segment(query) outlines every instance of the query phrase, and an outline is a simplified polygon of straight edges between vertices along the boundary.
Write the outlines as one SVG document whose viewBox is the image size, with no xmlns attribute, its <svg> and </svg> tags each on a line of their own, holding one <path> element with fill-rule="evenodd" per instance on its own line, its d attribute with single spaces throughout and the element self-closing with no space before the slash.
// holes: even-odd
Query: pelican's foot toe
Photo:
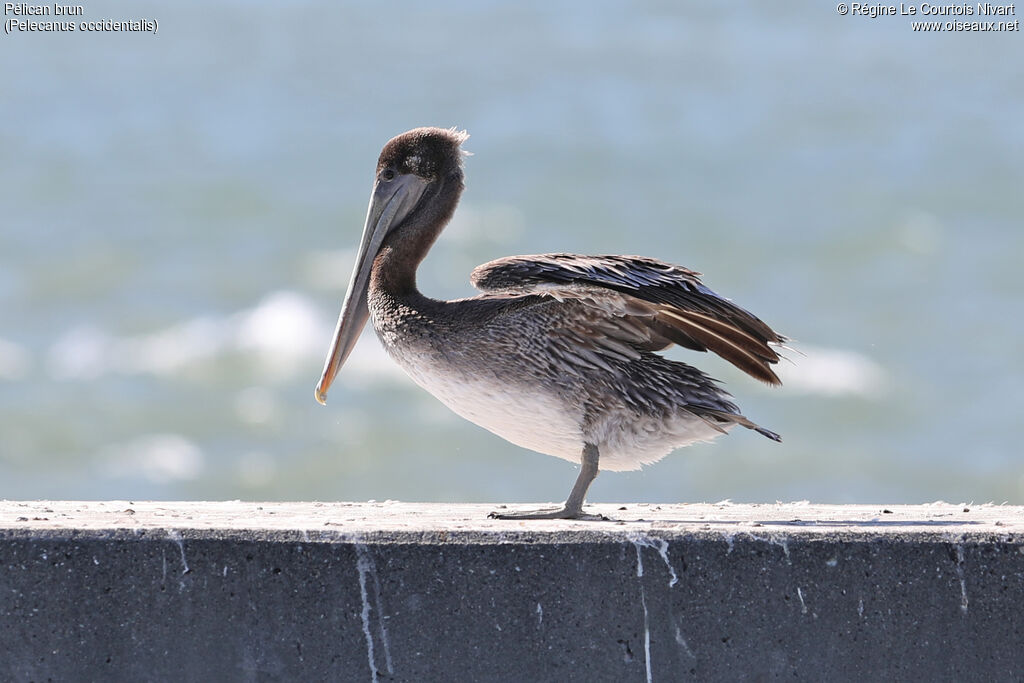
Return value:
<svg viewBox="0 0 1024 683">
<path fill-rule="evenodd" d="M 563 508 L 520 511 L 516 512 L 492 512 L 487 516 L 492 519 L 509 520 L 532 520 L 555 519 L 564 519 L 590 521 L 611 521 L 608 517 L 598 514 L 586 514 L 581 508 L 573 509 L 562 507 Z"/>
</svg>

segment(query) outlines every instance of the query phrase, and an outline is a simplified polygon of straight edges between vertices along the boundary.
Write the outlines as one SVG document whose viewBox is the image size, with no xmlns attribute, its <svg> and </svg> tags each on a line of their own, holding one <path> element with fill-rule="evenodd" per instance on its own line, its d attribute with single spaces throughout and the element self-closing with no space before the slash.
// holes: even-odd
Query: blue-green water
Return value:
<svg viewBox="0 0 1024 683">
<path fill-rule="evenodd" d="M 159 34 L 0 35 L 0 198 L 0 497 L 317 499 L 461 501 L 562 500 L 575 476 L 571 465 L 512 446 L 451 414 L 392 367 L 372 336 L 364 336 L 323 409 L 312 396 L 343 294 L 379 148 L 391 136 L 417 125 L 462 126 L 470 131 L 467 190 L 456 219 L 424 264 L 420 287 L 434 296 L 469 296 L 471 267 L 502 255 L 551 251 L 647 254 L 701 270 L 710 284 L 797 340 L 782 390 L 769 390 L 704 354 L 677 353 L 725 380 L 747 415 L 784 435 L 781 446 L 746 431 L 681 451 L 640 472 L 601 475 L 590 493 L 594 501 L 787 500 L 1024 502 L 1024 455 L 1020 446 L 1024 384 L 1024 49 L 1021 34 L 915 34 L 904 17 L 840 17 L 829 4 L 677 7 L 677 3 L 521 4 L 214 3 L 87 3 L 84 19 L 156 17 Z"/>
</svg>

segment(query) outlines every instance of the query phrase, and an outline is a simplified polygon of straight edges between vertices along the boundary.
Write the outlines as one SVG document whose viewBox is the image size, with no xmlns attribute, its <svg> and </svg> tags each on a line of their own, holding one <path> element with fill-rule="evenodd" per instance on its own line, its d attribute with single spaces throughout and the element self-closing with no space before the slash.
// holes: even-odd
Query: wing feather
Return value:
<svg viewBox="0 0 1024 683">
<path fill-rule="evenodd" d="M 502 258 L 477 267 L 470 276 L 473 285 L 490 295 L 540 295 L 562 301 L 575 300 L 584 305 L 567 330 L 577 345 L 577 357 L 592 365 L 601 354 L 629 360 L 637 358 L 640 352 L 660 350 L 674 343 L 693 350 L 714 352 L 751 376 L 770 384 L 781 383 L 769 365 L 778 362 L 779 356 L 771 345 L 782 345 L 785 339 L 757 317 L 706 287 L 696 271 L 644 257 L 634 256 L 586 256 L 567 254 L 545 254 Z"/>
</svg>

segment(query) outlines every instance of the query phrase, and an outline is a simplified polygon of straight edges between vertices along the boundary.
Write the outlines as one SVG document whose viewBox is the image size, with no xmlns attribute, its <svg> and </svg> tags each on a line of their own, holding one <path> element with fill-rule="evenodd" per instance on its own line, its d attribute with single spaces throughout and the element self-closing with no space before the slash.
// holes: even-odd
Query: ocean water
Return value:
<svg viewBox="0 0 1024 683">
<path fill-rule="evenodd" d="M 682 450 L 639 472 L 602 474 L 591 489 L 591 501 L 643 501 L 1024 502 L 1024 454 L 1020 447 L 1024 382 L 1024 45 L 1020 33 L 915 33 L 906 18 L 839 16 L 831 5 L 738 3 L 693 8 L 670 3 L 452 3 L 428 6 L 323 2 L 85 3 L 83 20 L 157 18 L 158 33 L 11 33 L 0 36 L 4 82 L 0 115 L 0 498 L 283 499 L 529 502 L 563 499 L 576 475 L 570 464 L 515 447 L 457 417 L 405 378 L 367 333 L 339 377 L 325 409 L 312 398 L 353 259 L 379 148 L 393 135 L 422 124 L 468 128 L 467 191 L 456 217 L 423 265 L 420 287 L 431 296 L 470 296 L 469 273 L 475 265 L 505 255 L 550 251 L 645 254 L 700 270 L 708 283 L 795 340 L 778 389 L 768 389 L 706 354 L 674 353 L 724 380 L 747 416 L 784 435 L 780 445 L 746 431 Z"/>
</svg>

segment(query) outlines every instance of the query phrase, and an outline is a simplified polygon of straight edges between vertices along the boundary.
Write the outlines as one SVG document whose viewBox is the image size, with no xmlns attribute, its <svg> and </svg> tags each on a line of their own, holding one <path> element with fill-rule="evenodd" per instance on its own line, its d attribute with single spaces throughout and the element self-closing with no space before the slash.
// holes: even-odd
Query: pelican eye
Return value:
<svg viewBox="0 0 1024 683">
<path fill-rule="evenodd" d="M 390 181 L 394 179 L 397 174 L 394 169 L 390 168 L 385 168 L 381 173 L 381 178 L 385 181 Z"/>
</svg>

